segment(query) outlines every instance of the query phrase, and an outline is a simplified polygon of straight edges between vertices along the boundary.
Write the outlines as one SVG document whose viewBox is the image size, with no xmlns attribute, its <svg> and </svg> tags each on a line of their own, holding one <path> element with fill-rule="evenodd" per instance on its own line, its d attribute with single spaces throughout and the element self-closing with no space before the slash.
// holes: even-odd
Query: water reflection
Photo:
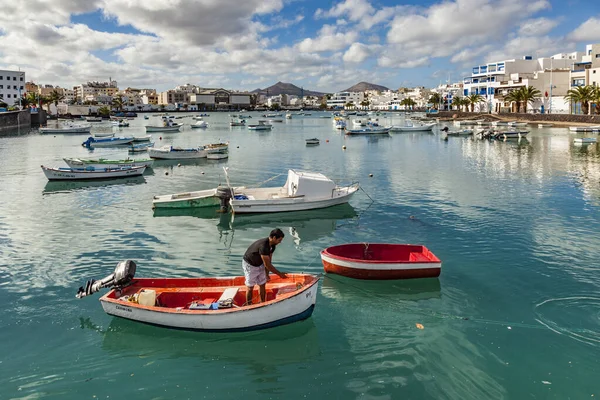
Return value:
<svg viewBox="0 0 600 400">
<path fill-rule="evenodd" d="M 48 181 L 41 194 L 67 193 L 84 189 L 94 189 L 107 186 L 120 185 L 134 185 L 146 183 L 144 176 L 134 176 L 125 178 L 101 180 L 79 181 Z"/>
<path fill-rule="evenodd" d="M 429 299 L 439 299 L 441 296 L 439 279 L 417 279 L 407 280 L 377 281 L 357 280 L 333 274 L 327 274 L 323 280 L 321 292 L 324 296 L 334 300 L 343 302 L 364 301 L 365 298 L 376 299 L 385 303 L 396 304 L 400 301 L 413 301 Z"/>
<path fill-rule="evenodd" d="M 115 317 L 104 333 L 94 324 L 87 321 L 81 325 L 81 329 L 91 329 L 103 334 L 102 349 L 109 353 L 119 356 L 125 355 L 151 357 L 166 357 L 174 359 L 185 358 L 203 359 L 213 361 L 226 361 L 245 364 L 258 371 L 283 365 L 309 361 L 320 355 L 318 331 L 312 318 L 292 324 L 267 330 L 239 333 L 226 333 L 220 334 L 182 331 L 150 326 Z"/>
<path fill-rule="evenodd" d="M 154 209 L 154 217 L 184 216 L 207 219 L 213 219 L 217 222 L 216 226 L 220 234 L 232 233 L 237 229 L 248 229 L 279 226 L 280 228 L 289 227 L 289 233 L 297 246 L 302 242 L 309 242 L 328 235 L 338 228 L 340 220 L 351 220 L 357 218 L 358 214 L 352 206 L 347 203 L 329 208 L 305 211 L 274 213 L 250 214 L 221 214 L 214 208 L 163 209 Z"/>
</svg>

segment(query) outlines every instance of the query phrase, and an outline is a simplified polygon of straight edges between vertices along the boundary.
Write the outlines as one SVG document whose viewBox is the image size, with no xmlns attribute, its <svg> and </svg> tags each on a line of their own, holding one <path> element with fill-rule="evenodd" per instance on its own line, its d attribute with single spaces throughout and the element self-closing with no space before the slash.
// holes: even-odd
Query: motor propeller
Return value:
<svg viewBox="0 0 600 400">
<path fill-rule="evenodd" d="M 77 298 L 82 298 L 95 293 L 101 289 L 110 287 L 117 288 L 121 288 L 129 285 L 132 281 L 136 271 L 136 263 L 131 260 L 126 260 L 118 263 L 113 273 L 100 280 L 97 281 L 93 279 L 87 281 L 85 285 L 80 287 L 76 295 Z"/>
</svg>

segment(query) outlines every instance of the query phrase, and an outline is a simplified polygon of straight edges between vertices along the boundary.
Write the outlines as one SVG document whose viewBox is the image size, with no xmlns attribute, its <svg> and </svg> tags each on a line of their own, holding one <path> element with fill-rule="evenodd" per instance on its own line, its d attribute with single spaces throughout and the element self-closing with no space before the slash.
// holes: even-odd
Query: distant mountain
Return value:
<svg viewBox="0 0 600 400">
<path fill-rule="evenodd" d="M 278 82 L 277 83 L 267 88 L 263 89 L 256 89 L 251 93 L 256 93 L 271 96 L 276 96 L 282 94 L 291 95 L 302 96 L 302 93 L 305 96 L 323 96 L 324 93 L 314 91 L 306 90 L 302 91 L 302 88 L 296 86 L 290 83 Z"/>
<path fill-rule="evenodd" d="M 363 92 L 367 90 L 374 90 L 383 91 L 390 90 L 386 87 L 366 82 L 361 82 L 343 91 L 346 92 Z"/>
</svg>

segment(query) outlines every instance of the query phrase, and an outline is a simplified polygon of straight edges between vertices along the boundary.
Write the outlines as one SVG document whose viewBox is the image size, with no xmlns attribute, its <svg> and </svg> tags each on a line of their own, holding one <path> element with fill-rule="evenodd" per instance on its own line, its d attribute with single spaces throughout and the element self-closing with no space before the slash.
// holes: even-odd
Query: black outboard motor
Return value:
<svg viewBox="0 0 600 400">
<path fill-rule="evenodd" d="M 216 192 L 216 197 L 220 199 L 220 212 L 225 213 L 228 211 L 229 203 L 230 201 L 233 197 L 233 189 L 226 187 L 222 186 L 218 186 Z"/>
<path fill-rule="evenodd" d="M 116 288 L 122 288 L 130 284 L 132 281 L 136 271 L 136 263 L 130 260 L 126 260 L 118 263 L 113 273 L 106 277 L 98 281 L 93 280 L 88 280 L 85 286 L 80 287 L 76 295 L 77 298 L 82 298 L 90 295 L 100 290 L 100 289 L 109 287 Z"/>
</svg>

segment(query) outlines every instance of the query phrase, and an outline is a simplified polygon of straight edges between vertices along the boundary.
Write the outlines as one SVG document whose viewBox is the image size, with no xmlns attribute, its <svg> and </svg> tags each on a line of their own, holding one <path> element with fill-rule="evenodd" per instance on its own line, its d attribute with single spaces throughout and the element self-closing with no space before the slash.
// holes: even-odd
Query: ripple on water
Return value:
<svg viewBox="0 0 600 400">
<path fill-rule="evenodd" d="M 536 305 L 534 309 L 536 316 L 536 320 L 541 324 L 554 332 L 568 337 L 575 340 L 596 347 L 600 347 L 600 297 L 586 296 L 584 295 L 546 300 Z"/>
</svg>

